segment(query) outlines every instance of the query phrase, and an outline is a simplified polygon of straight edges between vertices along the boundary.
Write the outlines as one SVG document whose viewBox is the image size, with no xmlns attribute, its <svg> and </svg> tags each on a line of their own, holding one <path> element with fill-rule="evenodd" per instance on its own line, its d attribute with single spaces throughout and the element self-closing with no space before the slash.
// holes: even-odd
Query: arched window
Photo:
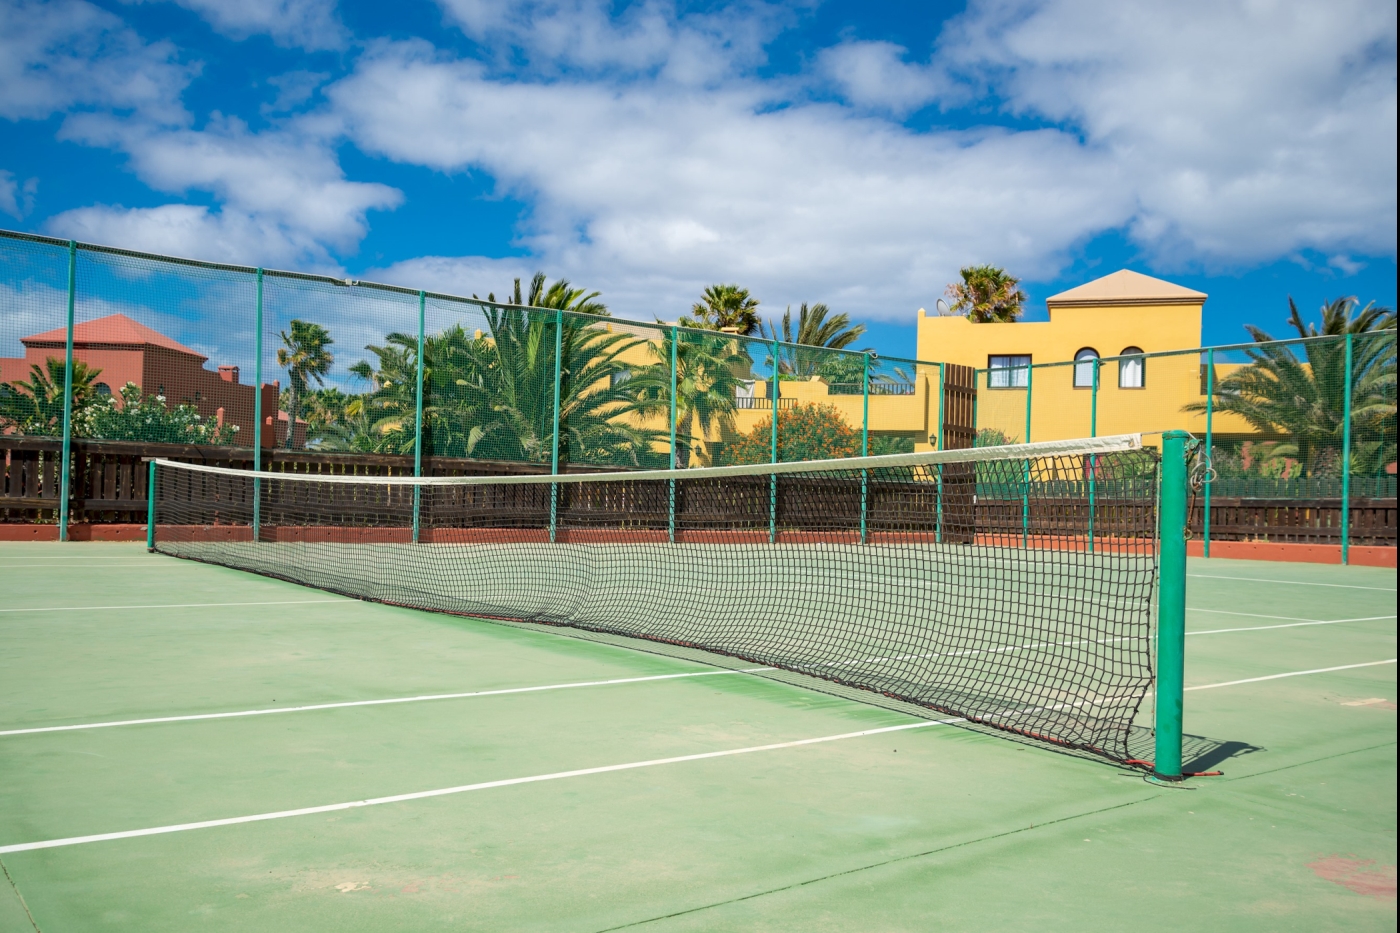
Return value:
<svg viewBox="0 0 1400 933">
<path fill-rule="evenodd" d="M 1092 388 L 1094 384 L 1095 361 L 1099 360 L 1099 354 L 1095 349 L 1086 347 L 1078 351 L 1074 357 L 1075 362 L 1073 384 L 1075 388 Z"/>
<path fill-rule="evenodd" d="M 112 395 L 112 391 L 109 385 L 104 382 L 98 382 L 93 386 L 94 392 L 98 397 L 108 397 Z"/>
<path fill-rule="evenodd" d="M 1119 365 L 1119 388 L 1130 389 L 1140 389 L 1145 387 L 1145 358 L 1141 349 L 1137 347 L 1128 347 L 1121 350 Z"/>
</svg>

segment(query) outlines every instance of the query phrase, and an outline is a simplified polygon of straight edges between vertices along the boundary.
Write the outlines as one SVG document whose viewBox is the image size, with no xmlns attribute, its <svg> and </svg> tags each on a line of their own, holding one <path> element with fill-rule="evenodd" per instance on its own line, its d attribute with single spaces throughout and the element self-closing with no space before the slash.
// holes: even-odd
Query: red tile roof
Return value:
<svg viewBox="0 0 1400 933">
<path fill-rule="evenodd" d="M 77 323 L 74 328 L 74 347 L 98 345 L 155 346 L 198 357 L 202 362 L 208 358 L 151 328 L 144 325 L 122 314 L 112 314 L 95 320 Z M 58 328 L 42 333 L 21 338 L 22 344 L 63 344 L 66 340 L 66 328 Z"/>
</svg>

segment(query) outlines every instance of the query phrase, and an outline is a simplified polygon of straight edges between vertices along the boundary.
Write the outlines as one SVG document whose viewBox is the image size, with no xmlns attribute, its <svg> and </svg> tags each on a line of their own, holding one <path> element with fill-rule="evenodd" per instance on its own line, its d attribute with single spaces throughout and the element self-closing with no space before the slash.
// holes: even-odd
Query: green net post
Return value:
<svg viewBox="0 0 1400 933">
<path fill-rule="evenodd" d="M 155 548 L 156 508 L 157 473 L 157 464 L 154 459 L 148 462 L 147 515 L 146 544 L 148 552 L 153 552 Z"/>
<path fill-rule="evenodd" d="M 563 310 L 556 310 L 555 323 L 553 406 L 553 422 L 551 456 L 551 475 L 559 475 L 560 422 L 560 406 L 561 400 L 563 336 Z M 557 534 L 558 483 L 551 483 L 549 538 L 551 543 L 555 542 Z"/>
<path fill-rule="evenodd" d="M 76 241 L 69 240 L 69 247 L 66 317 L 65 360 L 59 502 L 59 540 L 66 542 L 69 538 L 69 528 L 72 461 L 71 441 L 72 435 L 72 385 L 74 341 L 76 273 Z"/>
<path fill-rule="evenodd" d="M 256 477 L 262 470 L 262 447 L 261 440 L 263 424 L 262 402 L 263 396 L 263 377 L 262 373 L 263 355 L 264 273 L 263 268 L 259 267 L 256 272 L 255 348 L 254 359 L 254 396 L 253 469 L 254 473 L 251 529 L 253 542 L 258 542 L 260 535 L 261 480 Z"/>
<path fill-rule="evenodd" d="M 947 384 L 944 380 L 943 363 L 938 363 L 938 423 L 934 429 L 938 432 L 934 437 L 934 445 L 936 450 L 946 450 L 947 446 L 943 442 L 943 397 L 947 389 Z M 939 463 L 936 474 L 938 487 L 938 509 L 933 518 L 933 539 L 936 544 L 943 544 L 943 464 Z"/>
<path fill-rule="evenodd" d="M 670 335 L 670 379 L 669 424 L 670 450 L 669 464 L 671 471 L 677 469 L 678 461 L 677 412 L 679 328 L 672 325 Z M 674 544 L 676 537 L 676 483 L 673 477 L 668 483 L 668 541 Z"/>
<path fill-rule="evenodd" d="M 1214 368 L 1214 347 L 1207 350 L 1205 433 L 1205 455 L 1207 464 L 1210 463 L 1213 450 L 1213 420 Z M 1208 467 L 1205 472 L 1203 484 L 1202 547 L 1203 558 L 1210 558 L 1211 539 L 1210 534 L 1212 487 L 1212 472 Z"/>
<path fill-rule="evenodd" d="M 1091 454 L 1089 460 L 1090 466 L 1088 482 L 1088 549 L 1091 554 L 1095 552 L 1096 486 L 1097 459 Z M 1093 361 L 1093 378 L 1091 390 L 1090 437 L 1097 437 L 1097 404 L 1100 381 L 1100 360 L 1096 356 Z"/>
<path fill-rule="evenodd" d="M 426 296 L 424 291 L 419 290 L 418 336 L 417 340 L 416 399 L 415 435 L 414 448 L 415 454 L 414 477 L 422 477 L 423 411 L 425 360 L 425 334 Z M 413 515 L 412 538 L 413 543 L 419 543 L 421 530 L 421 486 L 415 485 L 413 491 Z"/>
<path fill-rule="evenodd" d="M 870 353 L 862 353 L 862 401 L 863 405 L 861 457 L 869 456 L 869 373 Z M 868 490 L 868 471 L 863 469 L 861 473 L 860 536 L 860 542 L 864 545 L 867 541 Z"/>
<path fill-rule="evenodd" d="M 779 354 L 779 342 L 775 339 L 771 343 L 772 365 L 771 385 L 770 392 L 772 408 L 771 435 L 771 462 L 775 464 L 779 462 L 779 441 L 778 426 L 779 404 L 779 375 L 780 371 Z M 770 543 L 776 543 L 777 537 L 777 474 L 770 474 Z"/>
<path fill-rule="evenodd" d="M 1187 444 L 1190 434 L 1184 431 L 1168 431 L 1163 433 L 1159 505 L 1160 571 L 1158 594 L 1158 631 L 1154 777 L 1160 781 L 1178 782 L 1182 780 L 1182 736 L 1186 595 L 1186 530 L 1188 497 Z"/>
<path fill-rule="evenodd" d="M 1031 464 L 1028 459 L 1024 465 L 1023 472 L 1022 493 L 1021 497 L 1022 503 L 1023 548 L 1029 548 L 1029 529 L 1030 525 L 1029 504 L 1029 493 Z M 1032 417 L 1033 366 L 1028 365 L 1027 370 L 1024 443 L 1031 443 Z"/>
<path fill-rule="evenodd" d="M 1345 337 L 1344 372 L 1344 407 L 1341 484 L 1341 563 L 1345 565 L 1349 563 L 1349 539 L 1350 511 L 1349 506 L 1351 466 L 1353 385 L 1353 333 L 1348 332 Z"/>
</svg>

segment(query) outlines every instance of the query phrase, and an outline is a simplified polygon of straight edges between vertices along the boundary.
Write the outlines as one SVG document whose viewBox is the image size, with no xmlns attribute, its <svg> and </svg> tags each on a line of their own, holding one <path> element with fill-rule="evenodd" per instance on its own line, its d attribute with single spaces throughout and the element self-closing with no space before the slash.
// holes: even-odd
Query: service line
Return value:
<svg viewBox="0 0 1400 933">
<path fill-rule="evenodd" d="M 1201 574 L 1186 574 L 1192 578 L 1223 580 L 1246 582 L 1256 582 L 1276 584 L 1303 585 L 1380 591 L 1385 592 L 1397 592 L 1396 588 L 1390 588 L 1344 584 L 1323 583 L 1291 580 L 1255 578 L 1241 578 L 1230 576 L 1207 575 Z"/>
<path fill-rule="evenodd" d="M 360 600 L 345 598 L 335 599 L 258 601 L 248 602 L 167 604 L 83 606 L 8 608 L 0 609 L 0 613 L 46 612 L 139 609 L 200 608 L 255 606 L 345 603 L 369 605 Z"/>
</svg>

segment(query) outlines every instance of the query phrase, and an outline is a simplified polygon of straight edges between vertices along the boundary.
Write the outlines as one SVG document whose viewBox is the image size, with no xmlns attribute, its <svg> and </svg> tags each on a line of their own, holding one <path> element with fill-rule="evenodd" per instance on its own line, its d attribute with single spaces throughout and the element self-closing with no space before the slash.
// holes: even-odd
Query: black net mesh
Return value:
<svg viewBox="0 0 1400 933">
<path fill-rule="evenodd" d="M 252 527 L 254 482 L 248 473 L 163 463 L 159 467 L 156 544 L 162 553 L 239 568 L 353 596 L 429 610 L 555 626 L 701 651 L 827 682 L 1121 761 L 1128 760 L 1131 723 L 1152 681 L 1153 596 L 1156 567 L 1157 454 L 1121 445 L 1040 451 L 1032 458 L 957 461 L 973 452 L 907 455 L 822 465 L 562 477 L 483 477 L 421 482 L 263 475 L 259 526 Z M 1085 478 L 1093 472 L 1097 499 L 1089 503 Z"/>
</svg>

